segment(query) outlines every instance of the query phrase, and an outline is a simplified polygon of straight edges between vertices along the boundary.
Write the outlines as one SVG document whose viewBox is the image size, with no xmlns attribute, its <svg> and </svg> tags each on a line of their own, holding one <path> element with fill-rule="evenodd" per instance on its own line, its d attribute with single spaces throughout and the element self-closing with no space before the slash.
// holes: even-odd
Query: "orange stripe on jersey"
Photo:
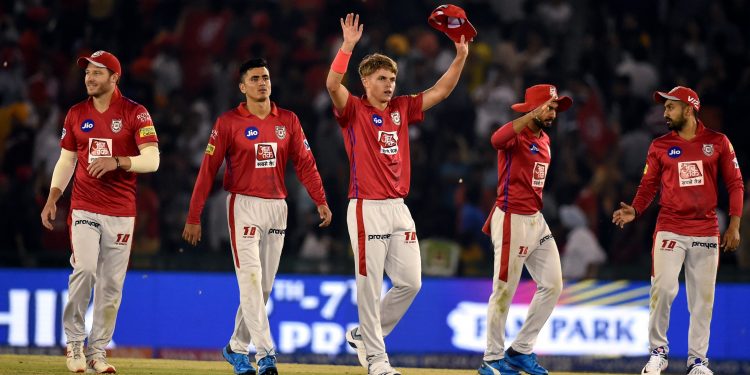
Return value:
<svg viewBox="0 0 750 375">
<path fill-rule="evenodd" d="M 505 215 L 503 220 L 502 243 L 500 266 L 499 279 L 507 283 L 508 279 L 509 258 L 510 252 L 511 228 L 511 213 L 505 211 Z"/>
<path fill-rule="evenodd" d="M 235 221 L 235 202 L 236 194 L 232 193 L 230 197 L 228 219 L 232 250 L 233 250 L 233 259 L 234 257 L 236 267 L 239 269 L 240 267 L 237 250 L 236 238 Z"/>
<path fill-rule="evenodd" d="M 364 224 L 363 213 L 363 199 L 357 199 L 356 214 L 357 225 L 358 247 L 359 274 L 363 276 L 367 276 L 366 263 L 366 240 Z"/>
</svg>

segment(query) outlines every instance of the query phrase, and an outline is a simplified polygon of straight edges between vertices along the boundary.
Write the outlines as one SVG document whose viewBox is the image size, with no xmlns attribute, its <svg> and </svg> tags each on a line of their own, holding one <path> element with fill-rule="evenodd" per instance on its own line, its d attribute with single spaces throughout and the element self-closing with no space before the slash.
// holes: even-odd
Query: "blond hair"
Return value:
<svg viewBox="0 0 750 375">
<path fill-rule="evenodd" d="M 398 68 L 396 62 L 387 56 L 377 53 L 365 56 L 359 65 L 358 70 L 360 77 L 364 78 L 375 72 L 380 69 L 384 69 L 389 71 L 397 75 L 398 73 Z"/>
</svg>

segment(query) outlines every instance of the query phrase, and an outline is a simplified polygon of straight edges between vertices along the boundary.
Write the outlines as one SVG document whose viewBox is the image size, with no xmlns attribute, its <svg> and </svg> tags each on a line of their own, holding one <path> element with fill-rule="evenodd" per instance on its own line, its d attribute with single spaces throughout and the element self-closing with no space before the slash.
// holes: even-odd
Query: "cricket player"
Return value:
<svg viewBox="0 0 750 375">
<path fill-rule="evenodd" d="M 227 198 L 228 224 L 235 269 L 240 292 L 240 305 L 237 311 L 234 331 L 228 345 L 222 351 L 224 358 L 233 366 L 235 374 L 256 374 L 248 359 L 248 349 L 251 339 L 257 350 L 256 357 L 259 375 L 277 375 L 275 346 L 271 334 L 265 304 L 270 294 L 279 264 L 287 225 L 287 192 L 284 179 L 287 162 L 291 158 L 298 177 L 315 203 L 321 220 L 320 228 L 328 226 L 332 217 L 313 155 L 296 113 L 278 107 L 270 98 L 272 85 L 265 59 L 252 59 L 243 63 L 239 70 L 239 88 L 247 100 L 218 118 L 211 133 L 194 189 L 182 238 L 195 246 L 201 237 L 200 217 L 218 169 L 226 158 L 224 187 L 230 194 Z"/>
<path fill-rule="evenodd" d="M 409 192 L 410 178 L 409 125 L 422 121 L 425 111 L 447 98 L 457 84 L 468 53 L 468 42 L 463 39 L 455 44 L 456 56 L 449 68 L 434 86 L 418 94 L 394 97 L 397 71 L 396 63 L 388 57 L 380 54 L 367 55 L 359 65 L 359 76 L 367 94 L 360 98 L 353 96 L 341 83 L 354 47 L 362 35 L 363 26 L 359 22 L 359 15 L 347 14 L 346 19 L 341 19 L 343 42 L 328 74 L 326 85 L 333 103 L 335 118 L 341 127 L 350 164 L 349 205 L 347 215 L 347 224 L 355 261 L 359 326 L 346 333 L 348 343 L 356 349 L 361 364 L 368 369 L 369 374 L 386 375 L 399 374 L 389 363 L 383 338 L 390 333 L 409 307 L 421 286 L 421 268 L 420 253 L 414 221 L 403 200 Z M 384 270 L 394 284 L 381 301 L 381 291 Z"/>
<path fill-rule="evenodd" d="M 642 371 L 643 375 L 658 375 L 667 368 L 669 349 L 667 335 L 671 306 L 679 288 L 678 276 L 684 264 L 688 306 L 690 313 L 687 371 L 688 375 L 713 374 L 708 365 L 707 354 L 719 256 L 719 232 L 716 212 L 718 173 L 722 175 L 729 194 L 729 224 L 721 241 L 721 248 L 733 252 L 740 242 L 739 227 L 743 208 L 744 188 L 742 176 L 733 147 L 725 135 L 705 127 L 698 117 L 700 102 L 698 95 L 690 88 L 678 86 L 667 93 L 656 91 L 653 96 L 656 103 L 664 103 L 664 117 L 670 132 L 654 140 L 650 146 L 641 182 L 631 206 L 620 202 L 621 208 L 613 213 L 613 223 L 621 227 L 638 217 L 646 210 L 660 189 L 660 208 L 655 230 L 652 252 L 652 268 L 649 324 L 650 358 Z"/>
<path fill-rule="evenodd" d="M 572 99 L 566 96 L 558 96 L 556 87 L 549 84 L 539 84 L 526 89 L 524 102 L 511 105 L 512 110 L 526 114 L 499 128 L 491 137 L 492 146 L 498 151 L 498 197 L 483 230 L 491 236 L 494 247 L 493 288 L 489 299 L 486 326 L 487 346 L 482 363 L 478 370 L 479 375 L 504 374 L 519 374 L 519 369 L 533 375 L 543 375 L 549 372 L 538 363 L 533 349 L 537 336 L 552 312 L 562 289 L 562 277 L 560 257 L 556 243 L 541 212 L 543 189 L 551 160 L 550 139 L 544 130 L 550 130 L 558 112 L 566 111 L 572 104 Z M 505 351 L 505 327 L 509 308 L 518 285 L 524 264 L 538 287 L 530 304 L 527 317 L 515 341 Z"/>
<path fill-rule="evenodd" d="M 112 53 L 98 50 L 90 56 L 80 57 L 76 63 L 85 70 L 85 85 L 89 98 L 71 107 L 66 116 L 61 138 L 61 155 L 54 168 L 49 195 L 41 214 L 42 224 L 52 231 L 51 219 L 56 217 L 56 203 L 65 190 L 71 178 L 75 174 L 71 200 L 71 213 L 67 221 L 70 227 L 72 255 L 70 260 L 73 270 L 69 278 L 69 299 L 63 311 L 63 325 L 67 340 L 67 368 L 73 372 L 115 373 L 117 369 L 105 360 L 105 348 L 111 341 L 121 300 L 123 285 L 130 254 L 136 210 L 136 173 L 156 172 L 160 160 L 156 132 L 148 111 L 141 105 L 123 96 L 117 86 L 122 74 L 120 62 Z M 93 288 L 93 323 L 84 356 L 84 341 L 86 337 L 84 318 L 90 302 Z"/>
</svg>

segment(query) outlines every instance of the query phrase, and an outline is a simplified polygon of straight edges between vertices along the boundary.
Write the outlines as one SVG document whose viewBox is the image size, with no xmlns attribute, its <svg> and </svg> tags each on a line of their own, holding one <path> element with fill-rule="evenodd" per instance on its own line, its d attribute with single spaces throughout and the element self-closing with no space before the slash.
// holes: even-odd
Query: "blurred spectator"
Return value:
<svg viewBox="0 0 750 375">
<path fill-rule="evenodd" d="M 563 278 L 568 280 L 574 279 L 597 278 L 599 267 L 606 261 L 607 257 L 597 240 L 595 235 L 587 226 L 587 221 L 585 216 L 581 210 L 576 205 L 560 206 L 560 220 L 562 224 L 568 231 L 568 233 L 561 261 Z"/>
</svg>

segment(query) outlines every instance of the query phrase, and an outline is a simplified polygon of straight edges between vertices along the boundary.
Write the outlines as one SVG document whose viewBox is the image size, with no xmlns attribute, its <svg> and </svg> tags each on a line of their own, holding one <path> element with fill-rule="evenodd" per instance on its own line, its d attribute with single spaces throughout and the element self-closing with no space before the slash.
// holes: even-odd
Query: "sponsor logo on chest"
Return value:
<svg viewBox="0 0 750 375">
<path fill-rule="evenodd" d="M 277 155 L 277 142 L 267 142 L 265 143 L 257 143 L 253 146 L 255 146 L 256 163 L 255 164 L 256 168 L 272 168 L 276 167 Z"/>
<path fill-rule="evenodd" d="M 389 131 L 391 132 L 383 131 L 378 131 L 378 142 L 380 146 L 380 153 L 388 155 L 394 155 L 398 153 L 398 135 L 396 131 Z"/>
<path fill-rule="evenodd" d="M 704 185 L 704 172 L 702 160 L 679 162 L 678 166 L 679 187 L 696 186 Z"/>
<path fill-rule="evenodd" d="M 549 163 L 535 162 L 534 167 L 532 173 L 532 188 L 543 188 L 544 186 L 547 172 Z"/>
<path fill-rule="evenodd" d="M 112 148 L 113 143 L 111 138 L 93 138 L 89 138 L 88 147 L 88 163 L 92 163 L 95 159 L 105 157 L 113 157 Z"/>
</svg>

